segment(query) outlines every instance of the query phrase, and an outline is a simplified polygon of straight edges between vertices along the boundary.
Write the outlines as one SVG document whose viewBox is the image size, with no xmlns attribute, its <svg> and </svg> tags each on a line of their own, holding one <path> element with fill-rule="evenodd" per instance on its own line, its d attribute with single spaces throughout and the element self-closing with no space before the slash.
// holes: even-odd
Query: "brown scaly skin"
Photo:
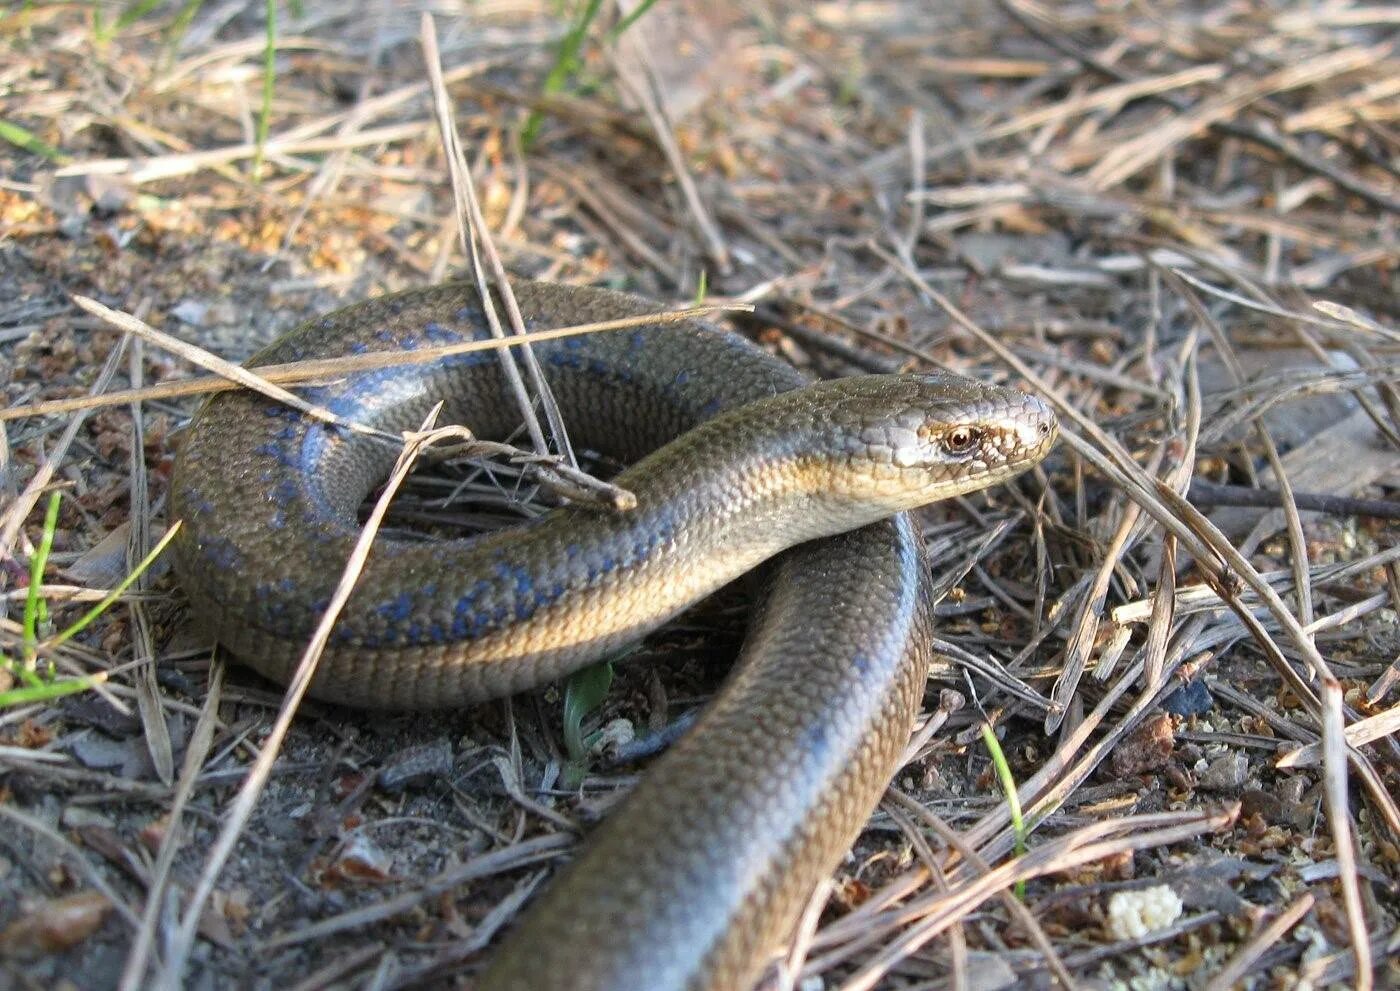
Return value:
<svg viewBox="0 0 1400 991">
<path fill-rule="evenodd" d="M 638 496 L 638 508 L 622 515 L 571 506 L 502 535 L 429 543 L 380 539 L 341 618 L 310 690 L 320 698 L 370 707 L 423 708 L 459 705 L 535 687 L 614 652 L 765 559 L 782 556 L 736 669 L 696 728 L 666 756 L 505 941 L 477 987 L 536 991 L 733 990 L 751 987 L 817 882 L 835 868 L 888 782 L 923 692 L 931 617 L 918 529 L 901 511 L 1004 480 L 1039 461 L 1055 441 L 1056 421 L 1045 405 L 1018 392 L 951 376 L 861 377 L 805 387 L 799 373 L 737 337 L 691 322 L 550 343 L 535 349 L 576 443 L 637 463 L 616 480 Z M 250 393 L 218 395 L 198 414 L 177 461 L 171 506 L 186 524 L 175 544 L 177 568 L 199 619 L 240 658 L 270 677 L 286 680 L 342 569 L 357 531 L 353 510 L 393 463 L 392 448 L 329 428 Z M 482 437 L 501 436 L 515 425 L 495 358 L 484 354 L 429 366 L 358 375 L 306 395 L 346 416 L 390 431 L 414 427 L 435 402 L 447 400 L 443 422 L 464 422 Z M 255 364 L 425 346 L 486 336 L 474 289 L 450 283 L 363 303 L 302 326 L 253 359 Z M 636 315 L 654 308 L 644 300 L 601 290 L 522 282 L 513 287 L 531 329 Z"/>
</svg>

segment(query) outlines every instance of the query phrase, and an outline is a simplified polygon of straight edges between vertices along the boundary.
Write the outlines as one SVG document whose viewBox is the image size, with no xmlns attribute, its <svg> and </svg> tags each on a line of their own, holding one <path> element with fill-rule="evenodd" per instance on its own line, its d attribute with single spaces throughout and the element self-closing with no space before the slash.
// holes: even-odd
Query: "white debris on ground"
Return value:
<svg viewBox="0 0 1400 991">
<path fill-rule="evenodd" d="M 595 754 L 601 754 L 606 753 L 613 748 L 632 742 L 636 735 L 634 726 L 630 719 L 622 718 L 617 718 L 603 726 L 598 736 L 591 744 L 590 749 Z"/>
<path fill-rule="evenodd" d="M 1114 893 L 1108 901 L 1108 926 L 1110 934 L 1117 940 L 1136 939 L 1150 932 L 1167 927 L 1179 918 L 1183 909 L 1182 901 L 1171 887 L 1163 885 L 1146 889 Z"/>
</svg>

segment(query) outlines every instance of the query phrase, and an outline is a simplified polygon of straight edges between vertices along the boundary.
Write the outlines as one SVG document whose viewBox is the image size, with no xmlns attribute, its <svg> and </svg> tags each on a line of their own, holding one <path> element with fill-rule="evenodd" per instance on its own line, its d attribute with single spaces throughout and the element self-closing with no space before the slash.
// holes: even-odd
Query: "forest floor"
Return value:
<svg viewBox="0 0 1400 991">
<path fill-rule="evenodd" d="M 170 385 L 204 373 L 160 336 L 118 328 L 91 301 L 235 362 L 302 320 L 375 294 L 438 282 L 466 268 L 419 21 L 429 10 L 448 97 L 492 245 L 518 275 L 626 289 L 669 303 L 744 301 L 758 309 L 732 326 L 816 376 L 940 367 L 1038 390 L 1058 406 L 1066 438 L 1043 467 L 1007 485 L 923 512 L 937 577 L 960 579 L 939 606 L 941 651 L 920 722 L 926 734 L 812 913 L 820 921 L 765 977 L 767 987 L 848 989 L 1052 987 L 1225 989 L 1400 985 L 1400 530 L 1400 22 L 1386 5 L 1190 3 L 671 2 L 654 5 L 615 39 L 610 3 L 557 73 L 571 18 L 542 0 L 277 4 L 235 0 L 208 4 L 12 4 L 0 24 L 0 352 L 6 410 L 0 464 L 0 944 L 0 989 L 468 987 L 495 938 L 647 763 L 636 755 L 714 693 L 743 634 L 745 591 L 735 588 L 645 642 L 584 726 L 629 725 L 641 744 L 594 756 L 580 786 L 564 787 L 563 688 L 436 715 L 363 713 L 306 700 L 283 741 L 270 740 L 283 689 L 210 652 L 162 558 L 75 637 L 56 636 L 122 582 L 170 526 L 166 494 L 179 435 L 199 400 Z M 1030 830 L 1018 855 L 1005 794 L 980 728 L 995 729 Z M 226 861 L 213 855 L 242 795 L 257 798 Z M 427 512 L 437 490 L 421 483 L 402 496 L 404 519 Z M 251 795 L 248 772 L 266 746 L 276 759 Z"/>
</svg>

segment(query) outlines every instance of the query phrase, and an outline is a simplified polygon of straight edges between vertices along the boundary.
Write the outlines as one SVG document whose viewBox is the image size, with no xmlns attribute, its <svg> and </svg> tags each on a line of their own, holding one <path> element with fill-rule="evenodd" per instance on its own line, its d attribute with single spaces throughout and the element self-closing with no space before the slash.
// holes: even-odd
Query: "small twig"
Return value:
<svg viewBox="0 0 1400 991">
<path fill-rule="evenodd" d="M 84 414 L 73 418 L 66 426 L 59 440 L 31 477 L 18 497 L 0 516 L 0 554 L 12 555 L 24 521 L 49 484 L 86 419 Z M 89 392 L 89 398 L 102 395 L 114 376 L 126 347 L 126 337 L 121 342 L 108 357 Z"/>
<path fill-rule="evenodd" d="M 766 325 L 778 328 L 804 346 L 821 350 L 863 371 L 879 374 L 887 374 L 902 371 L 906 363 L 900 360 L 858 347 L 820 330 L 802 325 L 784 316 L 774 306 L 764 305 L 757 308 L 751 315 L 739 321 L 761 327 Z"/>
<path fill-rule="evenodd" d="M 284 385 L 318 381 L 364 371 L 435 363 L 446 357 L 488 350 L 517 347 L 575 336 L 631 328 L 643 328 L 684 321 L 722 312 L 749 313 L 754 307 L 743 303 L 717 303 L 533 332 L 500 340 L 475 340 L 408 351 L 392 350 L 255 367 L 256 375 L 269 383 Z M 41 402 L 0 410 L 0 421 L 92 409 L 110 405 L 240 389 L 243 385 L 220 374 L 166 382 L 144 388 L 95 393 L 88 396 Z"/>
<path fill-rule="evenodd" d="M 723 234 L 712 218 L 696 186 L 684 152 L 675 135 L 672 123 L 663 101 L 658 95 L 655 70 L 646 47 L 635 33 L 620 42 L 628 48 L 626 55 L 620 58 L 605 50 L 616 72 L 619 81 L 641 107 L 651 127 L 657 143 L 669 164 L 708 255 L 721 274 L 728 274 L 732 267 L 730 256 Z"/>
<path fill-rule="evenodd" d="M 508 279 L 491 239 L 476 194 L 474 181 L 464 155 L 445 85 L 434 20 L 426 10 L 420 17 L 420 42 L 430 78 L 435 112 L 457 210 L 455 215 L 460 245 L 468 259 L 489 331 L 499 341 L 507 337 L 497 318 L 492 294 L 485 278 L 484 258 L 491 271 L 516 336 L 524 336 L 525 328 Z M 535 416 L 534 403 L 516 364 L 517 353 L 503 347 L 497 353 L 506 382 L 516 402 L 536 453 L 547 456 L 551 449 Z M 535 394 L 539 398 L 554 439 L 565 462 L 572 466 L 577 464 L 556 404 L 531 349 L 527 345 L 518 356 L 524 364 Z"/>
<path fill-rule="evenodd" d="M 166 902 L 171 869 L 187 830 L 181 818 L 209 751 L 217 724 L 223 679 L 223 663 L 216 659 L 209 673 L 208 692 L 185 755 L 176 789 L 170 803 L 167 823 L 147 890 L 146 903 L 140 926 L 126 958 L 119 991 L 137 991 L 143 984 L 160 917 Z"/>
<path fill-rule="evenodd" d="M 1198 477 L 1193 480 L 1187 494 L 1188 499 L 1197 506 L 1224 506 L 1278 508 L 1284 503 L 1280 491 L 1239 485 L 1215 483 Z M 1319 512 L 1337 516 L 1359 516 L 1380 519 L 1400 519 L 1400 501 L 1355 498 L 1317 493 L 1295 493 L 1292 499 L 1299 510 Z"/>
<path fill-rule="evenodd" d="M 1348 746 L 1359 747 L 1400 732 L 1400 705 L 1354 722 L 1345 727 L 1343 735 Z M 1286 769 L 1315 766 L 1322 760 L 1323 749 L 1320 742 L 1306 745 L 1286 752 L 1275 761 L 1275 768 Z"/>
<path fill-rule="evenodd" d="M 422 449 L 448 437 L 461 438 L 470 434 L 461 427 L 430 428 L 441 406 L 432 409 L 420 432 L 406 434 L 403 450 L 352 549 L 344 571 L 288 685 L 279 713 L 225 818 L 223 825 L 187 904 L 179 928 L 170 941 L 163 971 L 155 986 L 164 991 L 178 991 L 183 985 L 183 976 L 200 917 L 221 872 L 243 832 L 266 783 L 300 703 L 307 692 L 334 625 L 356 585 L 372 545 L 390 503 Z"/>
<path fill-rule="evenodd" d="M 1355 958 L 1357 991 L 1370 991 L 1374 982 L 1370 943 L 1361 893 L 1353 824 L 1348 805 L 1348 759 L 1343 708 L 1343 691 L 1339 683 L 1332 679 L 1322 683 L 1323 716 L 1322 739 L 1324 801 L 1338 867 L 1338 882 L 1341 890 L 1347 928 Z"/>
<path fill-rule="evenodd" d="M 396 916 L 421 904 L 427 900 L 468 883 L 552 858 L 575 843 L 575 836 L 566 832 L 556 832 L 516 843 L 506 848 L 482 855 L 444 871 L 413 890 L 388 899 L 315 922 L 300 929 L 273 937 L 264 943 L 266 950 L 295 945 L 354 929 Z"/>
<path fill-rule="evenodd" d="M 1400 201 L 1307 150 L 1296 141 L 1258 127 L 1232 120 L 1215 120 L 1208 123 L 1209 129 L 1221 135 L 1255 143 L 1287 158 L 1306 170 L 1324 176 L 1341 188 L 1388 212 L 1400 213 Z M 1019 0 L 999 0 L 1003 10 L 1032 35 L 1096 73 L 1114 82 L 1129 84 L 1136 81 L 1130 74 L 1104 61 L 1070 41 L 1046 29 L 1021 7 Z M 1178 113 L 1187 114 L 1192 108 L 1186 101 L 1169 93 L 1143 92 L 1142 97 L 1162 103 Z"/>
<path fill-rule="evenodd" d="M 324 407 L 310 403 L 264 379 L 257 373 L 156 329 L 138 318 L 112 309 L 90 298 L 75 293 L 71 298 L 80 308 L 126 332 L 132 334 L 240 385 L 284 403 L 320 421 L 363 434 L 398 441 L 394 435 L 358 424 L 340 417 Z"/>
</svg>

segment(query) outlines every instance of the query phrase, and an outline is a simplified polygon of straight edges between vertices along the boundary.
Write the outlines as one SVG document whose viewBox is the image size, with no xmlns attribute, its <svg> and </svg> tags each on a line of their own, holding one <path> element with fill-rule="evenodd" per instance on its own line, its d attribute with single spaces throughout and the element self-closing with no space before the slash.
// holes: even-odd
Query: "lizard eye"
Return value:
<svg viewBox="0 0 1400 991">
<path fill-rule="evenodd" d="M 948 432 L 944 439 L 944 446 L 949 453 L 956 454 L 964 454 L 971 450 L 980 439 L 980 432 L 969 426 L 959 426 Z"/>
</svg>

